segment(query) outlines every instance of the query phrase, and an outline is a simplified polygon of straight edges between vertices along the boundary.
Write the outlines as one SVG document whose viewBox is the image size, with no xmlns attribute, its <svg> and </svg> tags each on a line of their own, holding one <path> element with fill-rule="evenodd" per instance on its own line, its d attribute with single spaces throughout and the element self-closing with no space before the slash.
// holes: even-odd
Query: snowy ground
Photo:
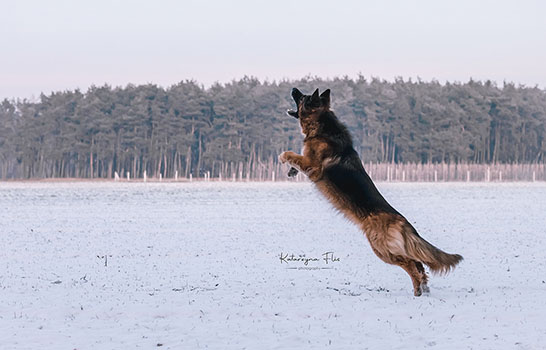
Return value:
<svg viewBox="0 0 546 350">
<path fill-rule="evenodd" d="M 374 256 L 363 234 L 332 210 L 307 183 L 248 184 L 242 183 L 0 183 L 0 349 L 200 349 L 285 349 L 304 348 L 367 349 L 544 349 L 546 345 L 546 184 L 378 184 L 382 193 L 408 218 L 425 238 L 445 251 L 461 253 L 466 260 L 449 276 L 431 276 L 431 296 L 413 297 L 409 277 L 399 268 L 386 265 Z M 281 263 L 280 252 L 319 258 L 326 252 L 334 252 L 337 262 L 311 261 L 304 270 L 301 262 Z"/>
</svg>

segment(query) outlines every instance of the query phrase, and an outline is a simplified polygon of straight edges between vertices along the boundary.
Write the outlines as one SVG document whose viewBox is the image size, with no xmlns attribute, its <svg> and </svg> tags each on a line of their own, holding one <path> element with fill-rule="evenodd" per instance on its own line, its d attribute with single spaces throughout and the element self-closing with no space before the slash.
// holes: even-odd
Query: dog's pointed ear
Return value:
<svg viewBox="0 0 546 350">
<path fill-rule="evenodd" d="M 329 107 L 330 105 L 330 89 L 328 89 L 324 91 L 323 92 L 320 96 L 321 101 L 323 106 L 325 106 Z"/>
<path fill-rule="evenodd" d="M 320 106 L 321 101 L 320 98 L 319 93 L 319 89 L 317 88 L 314 92 L 311 97 L 311 105 L 314 106 Z"/>
<path fill-rule="evenodd" d="M 290 109 L 288 111 L 287 109 L 287 114 L 297 119 L 299 118 L 298 112 Z"/>
<path fill-rule="evenodd" d="M 291 94 L 293 98 L 296 103 L 296 105 L 300 105 L 299 104 L 301 100 L 304 95 L 296 88 L 293 88 Z"/>
</svg>

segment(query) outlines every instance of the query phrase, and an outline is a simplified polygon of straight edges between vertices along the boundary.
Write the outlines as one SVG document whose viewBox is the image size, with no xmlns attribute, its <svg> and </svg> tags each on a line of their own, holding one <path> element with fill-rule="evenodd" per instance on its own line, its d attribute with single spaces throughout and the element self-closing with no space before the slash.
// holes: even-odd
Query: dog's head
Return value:
<svg viewBox="0 0 546 350">
<path fill-rule="evenodd" d="M 330 89 L 323 91 L 323 93 L 319 95 L 319 91 L 317 88 L 312 95 L 305 95 L 296 88 L 293 88 L 291 94 L 297 106 L 297 110 L 288 110 L 287 114 L 297 119 L 299 119 L 302 131 L 305 135 L 309 136 L 315 128 L 319 121 L 319 116 L 324 112 L 328 111 L 330 107 Z"/>
</svg>

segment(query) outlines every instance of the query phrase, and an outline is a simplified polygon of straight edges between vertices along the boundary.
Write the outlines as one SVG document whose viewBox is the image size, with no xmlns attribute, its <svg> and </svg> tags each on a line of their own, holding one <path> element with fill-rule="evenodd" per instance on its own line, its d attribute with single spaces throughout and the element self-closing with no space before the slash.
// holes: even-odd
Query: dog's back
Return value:
<svg viewBox="0 0 546 350">
<path fill-rule="evenodd" d="M 356 151 L 352 150 L 347 154 L 340 157 L 338 161 L 325 167 L 323 171 L 323 181 L 328 183 L 330 188 L 333 190 L 333 195 L 344 199 L 346 208 L 340 209 L 351 210 L 361 218 L 376 212 L 386 212 L 399 214 L 393 209 L 379 192 L 369 176 L 364 169 L 358 156 Z"/>
<path fill-rule="evenodd" d="M 322 127 L 319 135 L 330 148 L 329 157 L 324 160 L 322 166 L 322 176 L 316 183 L 319 188 L 338 209 L 348 216 L 356 216 L 362 218 L 374 212 L 386 212 L 398 214 L 388 203 L 380 193 L 365 170 L 357 153 L 354 149 L 350 133 L 346 128 L 337 118 L 332 111 L 321 114 L 320 120 Z M 304 141 L 306 147 L 313 147 L 313 143 Z"/>
</svg>

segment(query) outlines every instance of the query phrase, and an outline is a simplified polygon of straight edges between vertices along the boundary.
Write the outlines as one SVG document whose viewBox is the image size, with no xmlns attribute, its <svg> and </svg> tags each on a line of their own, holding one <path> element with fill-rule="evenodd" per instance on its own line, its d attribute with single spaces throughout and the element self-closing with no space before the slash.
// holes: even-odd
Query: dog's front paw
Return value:
<svg viewBox="0 0 546 350">
<path fill-rule="evenodd" d="M 288 156 L 289 152 L 288 151 L 284 151 L 286 152 L 281 153 L 278 157 L 279 162 L 283 164 L 287 162 L 288 160 Z"/>
<path fill-rule="evenodd" d="M 292 166 L 288 172 L 287 176 L 290 177 L 295 177 L 298 173 L 299 171 L 295 168 L 293 167 Z"/>
</svg>

